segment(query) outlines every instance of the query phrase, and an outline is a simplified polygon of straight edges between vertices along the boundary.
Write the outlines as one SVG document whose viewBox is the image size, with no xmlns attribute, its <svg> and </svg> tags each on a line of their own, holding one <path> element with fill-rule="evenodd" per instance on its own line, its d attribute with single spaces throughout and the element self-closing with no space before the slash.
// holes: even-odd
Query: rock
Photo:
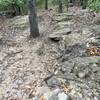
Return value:
<svg viewBox="0 0 100 100">
<path fill-rule="evenodd" d="M 83 15 L 89 12 L 89 10 L 87 9 L 82 9 L 81 11 L 80 9 L 79 15 Z"/>
<path fill-rule="evenodd" d="M 59 42 L 62 38 L 60 35 L 56 34 L 50 34 L 49 37 L 49 39 L 55 42 Z"/>
<path fill-rule="evenodd" d="M 64 29 L 56 30 L 54 32 L 48 36 L 48 38 L 56 42 L 58 42 L 63 39 L 63 36 L 64 38 L 66 34 L 67 35 L 71 34 L 71 32 L 72 32 L 70 28 L 62 28 Z"/>
<path fill-rule="evenodd" d="M 72 32 L 70 28 L 62 28 L 64 29 L 57 30 L 52 33 L 54 34 L 63 35 L 67 35 L 71 33 Z"/>
<path fill-rule="evenodd" d="M 78 75 L 79 78 L 85 78 L 86 74 L 85 72 L 79 72 Z"/>
<path fill-rule="evenodd" d="M 85 46 L 86 45 L 77 43 L 76 44 L 69 46 L 67 45 L 69 44 L 65 45 L 65 47 L 64 54 L 62 58 L 62 60 L 63 62 L 69 60 L 69 59 L 73 59 L 73 58 L 82 56 L 84 54 L 84 50 Z"/>
<path fill-rule="evenodd" d="M 71 100 L 71 97 L 64 93 L 65 92 L 60 92 L 60 93 L 52 95 L 49 100 Z"/>
<path fill-rule="evenodd" d="M 38 97 L 33 97 L 32 100 L 38 100 Z"/>
<path fill-rule="evenodd" d="M 68 3 L 70 4 L 67 6 L 72 7 L 74 6 L 73 3 Z"/>
<path fill-rule="evenodd" d="M 66 47 L 69 46 L 71 46 L 77 44 L 83 44 L 83 40 L 82 35 L 81 33 L 77 34 L 78 33 L 72 33 L 74 34 L 63 35 L 63 40 Z"/>
<path fill-rule="evenodd" d="M 71 20 L 73 18 L 74 14 L 72 13 L 62 13 L 60 14 L 56 14 L 53 18 L 53 20 L 58 22 Z"/>
<path fill-rule="evenodd" d="M 99 100 L 99 98 L 95 96 L 93 99 L 94 100 Z"/>
<path fill-rule="evenodd" d="M 92 31 L 96 33 L 100 33 L 100 25 L 99 25 L 92 27 Z"/>
<path fill-rule="evenodd" d="M 58 98 L 57 94 L 53 95 L 52 95 L 49 100 L 58 100 Z"/>
<path fill-rule="evenodd" d="M 71 100 L 71 97 L 63 92 L 59 89 L 55 89 L 55 90 L 48 92 L 44 94 L 44 99 L 47 100 Z"/>
<path fill-rule="evenodd" d="M 70 21 L 64 21 L 66 22 L 62 22 L 56 23 L 60 26 L 61 24 L 61 26 L 65 26 L 72 25 L 75 23 Z"/>
<path fill-rule="evenodd" d="M 63 62 L 63 63 L 60 70 L 62 73 L 70 73 L 72 68 L 73 68 L 74 64 L 75 63 L 69 62 Z"/>
<path fill-rule="evenodd" d="M 28 27 L 29 24 L 28 17 L 27 15 L 23 16 L 17 16 L 9 20 L 10 22 L 9 26 L 14 26 L 18 28 L 24 29 L 24 28 Z"/>
<path fill-rule="evenodd" d="M 63 22 L 58 22 L 54 27 L 55 30 L 57 30 L 65 28 L 67 29 L 69 26 L 75 24 L 73 22 L 69 21 L 65 21 Z"/>
<path fill-rule="evenodd" d="M 67 35 L 71 33 L 71 29 L 69 28 L 65 28 L 60 30 L 55 31 L 51 34 L 49 35 L 49 39 L 53 40 L 53 41 L 57 42 L 61 40 L 62 40 L 62 36 L 65 35 Z"/>
<path fill-rule="evenodd" d="M 46 100 L 58 100 L 58 97 L 57 96 L 60 91 L 60 89 L 55 89 L 55 90 L 48 92 L 44 93 L 44 95 L 43 95 L 45 99 Z"/>
<path fill-rule="evenodd" d="M 59 93 L 58 96 L 58 100 L 71 100 L 71 97 L 66 94 L 63 92 L 61 93 Z"/>
<path fill-rule="evenodd" d="M 81 64 L 89 65 L 87 64 L 92 63 L 98 63 L 98 61 L 100 58 L 99 56 L 94 56 L 90 57 L 78 57 L 71 59 L 73 60 L 68 60 L 74 63 Z"/>
<path fill-rule="evenodd" d="M 41 86 L 43 87 L 37 87 L 36 91 L 37 91 L 38 94 L 43 94 L 49 92 L 50 92 L 50 91 L 49 87 Z"/>
<path fill-rule="evenodd" d="M 46 81 L 47 85 L 50 87 L 56 87 L 61 85 L 61 82 L 54 76 L 51 77 L 51 78 Z"/>
</svg>

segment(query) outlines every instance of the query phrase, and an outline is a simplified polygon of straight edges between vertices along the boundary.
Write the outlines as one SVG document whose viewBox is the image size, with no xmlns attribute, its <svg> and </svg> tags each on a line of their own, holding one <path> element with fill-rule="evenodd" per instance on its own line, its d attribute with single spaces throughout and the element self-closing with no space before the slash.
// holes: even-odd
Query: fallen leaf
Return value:
<svg viewBox="0 0 100 100">
<path fill-rule="evenodd" d="M 64 92 L 67 93 L 71 91 L 72 89 L 72 87 L 68 86 L 67 87 L 64 83 L 62 86 Z"/>
<path fill-rule="evenodd" d="M 100 54 L 100 48 L 99 48 L 95 46 L 89 46 L 91 47 L 87 48 L 86 53 L 90 56 L 97 56 L 95 55 L 99 56 Z"/>
<path fill-rule="evenodd" d="M 44 96 L 42 96 L 38 99 L 41 100 L 45 100 Z"/>
</svg>

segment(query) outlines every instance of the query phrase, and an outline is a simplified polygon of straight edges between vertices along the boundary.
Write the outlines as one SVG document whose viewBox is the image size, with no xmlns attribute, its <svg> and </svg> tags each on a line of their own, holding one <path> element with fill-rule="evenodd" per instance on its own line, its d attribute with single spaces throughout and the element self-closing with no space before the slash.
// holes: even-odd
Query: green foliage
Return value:
<svg viewBox="0 0 100 100">
<path fill-rule="evenodd" d="M 88 2 L 88 6 L 90 10 L 98 12 L 100 12 L 100 0 L 89 0 Z"/>
<path fill-rule="evenodd" d="M 54 0 L 51 2 L 55 5 L 58 5 L 60 1 L 61 2 L 63 3 L 61 4 L 65 4 L 69 2 L 71 0 Z"/>
<path fill-rule="evenodd" d="M 18 6 L 21 10 L 21 12 L 25 12 L 26 6 L 27 8 L 26 4 L 26 0 L 0 0 L 0 11 L 9 10 L 13 10 L 12 7 L 12 5 L 14 5 Z"/>
<path fill-rule="evenodd" d="M 36 4 L 40 7 L 42 7 L 43 3 L 44 5 L 44 0 L 36 0 Z"/>
</svg>

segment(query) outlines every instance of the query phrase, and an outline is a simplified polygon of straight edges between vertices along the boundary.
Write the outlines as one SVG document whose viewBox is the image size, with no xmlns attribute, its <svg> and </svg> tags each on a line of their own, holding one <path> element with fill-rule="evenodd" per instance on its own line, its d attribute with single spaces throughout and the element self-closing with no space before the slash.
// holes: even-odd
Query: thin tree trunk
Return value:
<svg viewBox="0 0 100 100">
<path fill-rule="evenodd" d="M 62 2 L 63 1 L 59 0 L 59 5 L 58 12 L 61 13 L 63 12 L 63 7 Z"/>
<path fill-rule="evenodd" d="M 45 0 L 45 10 L 48 10 L 48 0 Z"/>
<path fill-rule="evenodd" d="M 28 0 L 28 4 L 29 16 L 30 30 L 30 36 L 34 38 L 38 37 L 40 35 L 39 32 L 38 26 L 37 17 L 35 5 L 35 3 L 36 5 L 35 0 Z"/>
<path fill-rule="evenodd" d="M 69 7 L 69 2 L 70 1 L 66 0 L 66 4 L 67 12 Z"/>
<path fill-rule="evenodd" d="M 88 1 L 89 0 L 82 0 L 83 4 L 82 2 L 82 9 L 86 9 Z"/>
</svg>

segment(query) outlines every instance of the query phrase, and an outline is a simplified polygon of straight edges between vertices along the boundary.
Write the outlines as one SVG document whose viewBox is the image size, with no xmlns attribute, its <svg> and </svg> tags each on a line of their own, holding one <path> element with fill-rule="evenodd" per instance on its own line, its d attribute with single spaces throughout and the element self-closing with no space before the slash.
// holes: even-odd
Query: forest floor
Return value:
<svg viewBox="0 0 100 100">
<path fill-rule="evenodd" d="M 82 10 L 76 7 L 71 7 L 67 13 L 58 14 L 53 10 L 51 9 L 47 11 L 43 11 L 38 14 L 39 28 L 41 36 L 33 40 L 29 38 L 29 29 L 28 16 L 19 16 L 9 19 L 5 19 L 0 21 L 0 100 L 71 100 L 100 100 L 100 14 L 91 13 L 87 10 Z M 65 94 L 69 98 L 64 99 L 64 98 Z M 62 99 L 56 99 L 61 97 Z"/>
</svg>

